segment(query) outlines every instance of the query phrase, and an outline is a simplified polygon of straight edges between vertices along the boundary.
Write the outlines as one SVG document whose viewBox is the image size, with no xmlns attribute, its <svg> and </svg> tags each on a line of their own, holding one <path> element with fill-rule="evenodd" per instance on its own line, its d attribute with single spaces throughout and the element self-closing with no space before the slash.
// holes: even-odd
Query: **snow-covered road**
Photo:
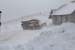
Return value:
<svg viewBox="0 0 75 50">
<path fill-rule="evenodd" d="M 47 30 L 51 29 L 55 27 L 52 23 L 52 19 L 48 19 L 50 13 L 48 12 L 49 13 L 38 14 L 40 13 L 34 14 L 32 14 L 28 16 L 26 16 L 16 19 L 2 23 L 0 37 L 0 46 L 7 45 L 15 45 L 25 43 L 29 41 L 29 40 L 34 38 L 35 37 L 40 35 L 43 30 Z M 21 21 L 25 20 L 23 21 L 27 20 L 26 21 L 30 19 L 34 19 L 32 18 L 38 19 L 42 22 L 40 23 L 45 23 L 45 21 L 47 26 L 42 28 L 43 29 L 37 30 L 22 30 L 21 23 Z"/>
<path fill-rule="evenodd" d="M 6 31 L 0 32 L 3 34 L 0 34 L 0 46 L 7 45 L 15 45 L 25 43 L 29 41 L 29 40 L 34 38 L 35 37 L 40 35 L 43 30 L 49 30 L 57 26 L 48 26 L 44 27 L 42 29 L 38 30 L 21 30 L 23 29 L 10 31 Z"/>
<path fill-rule="evenodd" d="M 17 30 L 15 31 L 11 31 L 4 34 L 1 34 L 0 37 L 0 46 L 3 45 L 14 45 L 22 43 L 27 43 L 25 42 L 29 41 L 29 39 L 31 39 L 36 36 L 38 36 L 41 32 L 41 30 L 30 30 L 32 31 L 28 30 Z"/>
</svg>

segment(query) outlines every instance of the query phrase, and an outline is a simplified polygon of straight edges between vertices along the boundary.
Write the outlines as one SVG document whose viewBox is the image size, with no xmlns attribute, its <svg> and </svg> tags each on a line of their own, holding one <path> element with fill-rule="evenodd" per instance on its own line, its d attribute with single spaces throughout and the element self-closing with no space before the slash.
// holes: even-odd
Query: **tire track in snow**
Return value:
<svg viewBox="0 0 75 50">
<path fill-rule="evenodd" d="M 11 38 L 20 32 L 22 32 L 22 30 L 16 32 L 15 33 L 14 31 L 12 35 L 2 40 L 0 40 L 0 44 L 6 41 L 11 40 Z M 13 31 L 9 32 L 12 33 L 12 32 Z"/>
</svg>

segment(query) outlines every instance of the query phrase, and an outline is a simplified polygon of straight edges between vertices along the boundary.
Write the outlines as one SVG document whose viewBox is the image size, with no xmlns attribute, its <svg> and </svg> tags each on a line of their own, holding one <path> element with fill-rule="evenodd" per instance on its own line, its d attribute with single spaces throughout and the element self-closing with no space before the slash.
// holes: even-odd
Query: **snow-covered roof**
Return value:
<svg viewBox="0 0 75 50">
<path fill-rule="evenodd" d="M 70 3 L 75 3 L 75 0 L 74 0 Z"/>
<path fill-rule="evenodd" d="M 54 13 L 51 14 L 54 15 L 65 15 L 72 14 L 75 10 L 75 3 L 70 3 L 68 4 L 67 4 L 63 6 L 60 7 L 62 8 L 58 8 Z"/>
</svg>

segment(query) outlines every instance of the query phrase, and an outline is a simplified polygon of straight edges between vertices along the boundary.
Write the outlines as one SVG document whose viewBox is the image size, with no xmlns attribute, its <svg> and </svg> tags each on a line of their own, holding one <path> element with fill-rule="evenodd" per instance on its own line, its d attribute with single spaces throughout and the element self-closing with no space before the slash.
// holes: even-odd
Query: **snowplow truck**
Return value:
<svg viewBox="0 0 75 50">
<path fill-rule="evenodd" d="M 29 29 L 32 30 L 36 30 L 37 28 L 37 30 L 43 27 L 40 25 L 40 21 L 38 20 L 32 19 L 34 20 L 26 21 L 22 21 L 22 24 L 21 25 L 24 31 L 25 30 Z"/>
</svg>

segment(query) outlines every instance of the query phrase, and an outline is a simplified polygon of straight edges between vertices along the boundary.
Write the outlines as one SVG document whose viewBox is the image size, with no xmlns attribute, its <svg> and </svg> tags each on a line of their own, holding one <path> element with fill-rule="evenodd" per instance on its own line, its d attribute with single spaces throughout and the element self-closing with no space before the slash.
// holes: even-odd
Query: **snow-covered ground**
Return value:
<svg viewBox="0 0 75 50">
<path fill-rule="evenodd" d="M 45 13 L 41 14 L 34 14 L 23 17 L 10 21 L 4 23 L 3 22 L 1 27 L 0 42 L 0 50 L 75 50 L 75 44 L 74 46 L 75 42 L 75 24 L 71 23 L 63 23 L 62 25 L 56 26 L 52 24 L 52 19 L 46 19 L 49 17 L 47 12 L 47 15 L 46 13 L 44 14 Z M 23 30 L 21 26 L 21 21 L 24 20 L 28 20 L 32 19 L 35 18 L 36 20 L 36 18 L 40 20 L 42 24 L 43 23 L 46 22 L 47 26 L 46 26 L 39 30 Z"/>
<path fill-rule="evenodd" d="M 36 13 L 38 14 L 34 14 L 23 17 L 9 21 L 2 23 L 1 29 L 0 40 L 0 46 L 7 45 L 16 45 L 28 42 L 29 40 L 35 37 L 40 35 L 43 30 L 48 30 L 53 28 L 57 26 L 54 26 L 52 23 L 52 19 L 48 19 L 49 15 L 49 13 L 40 13 L 42 14 Z M 23 21 L 27 20 L 31 20 L 29 19 L 39 19 L 41 22 L 42 23 L 46 22 L 47 26 L 46 26 L 39 30 L 23 30 L 21 26 L 21 21 L 25 20 Z"/>
<path fill-rule="evenodd" d="M 41 21 L 41 23 L 45 23 L 45 21 L 48 26 L 52 21 L 52 19 L 48 19 L 49 17 L 49 12 L 45 12 L 47 13 L 40 13 L 42 14 L 37 13 L 29 15 L 16 19 L 10 21 L 4 22 L 3 22 L 1 27 L 1 31 L 5 31 L 14 30 L 19 29 L 17 30 L 22 29 L 21 24 L 22 21 L 26 21 L 32 19 L 37 19 Z"/>
<path fill-rule="evenodd" d="M 21 44 L 10 46 L 6 45 L 8 46 L 2 46 L 1 45 L 0 50 L 75 50 L 75 24 L 71 23 L 63 23 L 62 25 L 58 26 L 53 29 L 49 30 L 45 30 L 42 32 L 41 33 L 39 36 L 35 37 L 27 42 L 26 44 L 24 43 L 25 44 Z"/>
<path fill-rule="evenodd" d="M 51 29 L 55 27 L 56 26 L 51 25 L 53 26 L 48 26 L 41 28 L 43 29 L 37 30 L 19 30 L 7 31 L 1 32 L 4 33 L 0 35 L 0 46 L 7 45 L 11 46 L 12 45 L 16 45 L 24 43 L 27 43 L 29 40 L 34 38 L 35 37 L 40 35 L 42 31 Z"/>
</svg>

